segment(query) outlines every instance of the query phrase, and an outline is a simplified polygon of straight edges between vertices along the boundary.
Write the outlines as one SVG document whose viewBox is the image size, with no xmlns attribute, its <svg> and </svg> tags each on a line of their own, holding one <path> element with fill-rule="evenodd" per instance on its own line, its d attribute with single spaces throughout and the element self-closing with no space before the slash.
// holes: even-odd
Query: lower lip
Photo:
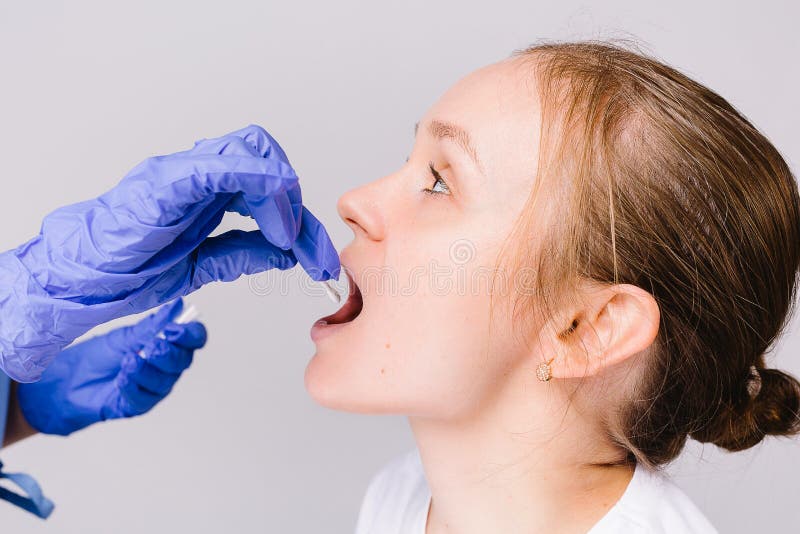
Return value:
<svg viewBox="0 0 800 534">
<path fill-rule="evenodd" d="M 316 343 L 327 337 L 351 323 L 328 324 L 318 321 L 312 326 L 310 333 L 311 339 Z"/>
</svg>

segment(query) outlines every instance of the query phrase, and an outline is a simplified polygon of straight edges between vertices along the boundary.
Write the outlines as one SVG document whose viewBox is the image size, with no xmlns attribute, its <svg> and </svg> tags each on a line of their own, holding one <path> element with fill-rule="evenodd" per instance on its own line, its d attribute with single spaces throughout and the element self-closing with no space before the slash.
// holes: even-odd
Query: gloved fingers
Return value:
<svg viewBox="0 0 800 534">
<path fill-rule="evenodd" d="M 292 249 L 298 261 L 313 280 L 320 281 L 332 278 L 337 279 L 340 272 L 340 262 L 338 254 L 325 228 L 307 208 L 303 207 L 300 233 Z"/>
<path fill-rule="evenodd" d="M 146 357 L 140 357 L 135 360 L 137 365 L 127 367 L 122 370 L 126 372 L 131 376 L 136 376 L 143 368 L 152 367 L 164 373 L 173 374 L 179 374 L 189 367 L 193 360 L 193 353 L 195 349 L 189 349 L 176 345 L 171 342 L 161 338 L 157 338 L 143 350 Z"/>
<path fill-rule="evenodd" d="M 128 209 L 132 203 L 137 203 L 136 220 L 164 228 L 180 223 L 191 224 L 202 208 L 219 195 L 240 193 L 255 203 L 291 190 L 289 204 L 296 203 L 299 190 L 296 174 L 279 144 L 261 127 L 253 125 L 218 138 L 200 140 L 192 150 L 149 158 L 132 170 L 123 181 L 127 185 L 113 189 L 101 197 L 104 203 L 112 208 Z M 298 235 L 300 211 L 288 222 L 285 217 L 259 217 L 258 221 L 267 237 L 275 244 L 286 250 Z"/>
<path fill-rule="evenodd" d="M 152 391 L 160 391 L 149 385 L 156 381 L 162 380 L 155 376 L 157 373 L 165 375 L 164 380 L 169 376 L 177 377 L 192 365 L 194 357 L 194 350 L 181 348 L 177 347 L 173 347 L 171 351 L 160 353 L 152 354 L 145 360 L 146 364 L 142 368 L 136 376 L 135 380 L 141 385 Z"/>
<path fill-rule="evenodd" d="M 298 178 L 292 167 L 287 163 L 278 159 L 253 156 L 183 153 L 185 154 L 152 157 L 142 163 L 126 177 L 127 187 L 111 189 L 102 199 L 112 207 L 128 207 L 133 200 L 130 195 L 139 196 L 144 200 L 156 201 L 156 204 L 143 206 L 136 212 L 139 217 L 146 215 L 148 220 L 156 215 L 175 220 L 181 220 L 186 212 L 206 203 L 221 193 L 240 193 L 259 198 L 275 195 L 297 184 Z"/>
<path fill-rule="evenodd" d="M 120 388 L 118 401 L 120 405 L 118 411 L 122 413 L 115 414 L 115 417 L 127 417 L 144 414 L 164 398 L 165 395 L 152 392 L 142 388 L 135 382 L 127 381 L 124 386 Z"/>
<path fill-rule="evenodd" d="M 250 217 L 252 216 L 243 195 L 237 194 L 232 197 L 225 207 L 225 211 L 234 212 L 246 217 Z"/>
<path fill-rule="evenodd" d="M 297 184 L 298 178 L 293 168 L 287 163 L 278 160 L 247 156 L 223 155 L 198 155 L 174 160 L 177 167 L 185 165 L 187 171 L 192 163 L 197 166 L 192 173 L 184 174 L 195 181 L 190 185 L 195 187 L 200 199 L 205 198 L 208 194 L 229 193 L 240 193 L 258 198 L 267 197 L 283 192 Z"/>
<path fill-rule="evenodd" d="M 192 364 L 194 350 L 177 347 L 162 339 L 158 339 L 146 349 L 147 353 L 146 359 L 138 355 L 133 355 L 125 358 L 117 378 L 117 383 L 121 396 L 126 399 L 129 404 L 141 407 L 148 406 L 152 399 L 149 393 L 162 397 L 168 394 L 181 375 Z"/>
<path fill-rule="evenodd" d="M 163 330 L 166 341 L 180 348 L 195 350 L 203 347 L 207 340 L 207 332 L 205 326 L 199 322 L 195 321 L 183 324 L 170 323 Z"/>
<path fill-rule="evenodd" d="M 297 236 L 302 205 L 300 186 L 295 184 L 287 187 L 285 194 L 278 194 L 263 196 L 246 192 L 242 195 L 237 195 L 229 204 L 226 209 L 255 219 L 267 239 L 280 248 L 288 249 Z M 274 138 L 261 127 L 256 125 L 252 125 L 218 138 L 198 141 L 191 153 L 204 154 L 250 156 L 277 160 L 291 167 L 285 152 Z"/>
<path fill-rule="evenodd" d="M 145 320 L 149 319 L 152 324 L 148 327 L 151 329 L 155 328 L 156 332 L 161 330 L 166 325 L 178 317 L 184 309 L 184 304 L 183 299 L 179 297 L 174 300 L 163 305 Z"/>
<path fill-rule="evenodd" d="M 116 378 L 117 394 L 122 404 L 121 409 L 123 416 L 137 415 L 145 412 L 167 394 L 179 376 L 179 374 L 169 375 L 149 365 L 148 361 L 135 354 L 130 353 L 123 359 L 120 371 Z M 142 382 L 146 383 L 150 387 L 143 387 Z"/>
<path fill-rule="evenodd" d="M 191 152 L 200 153 L 237 154 L 246 153 L 265 158 L 274 158 L 289 163 L 285 152 L 274 138 L 263 128 L 257 125 L 251 125 L 217 138 L 199 140 Z M 235 140 L 241 140 L 241 144 Z"/>
<path fill-rule="evenodd" d="M 180 374 L 173 374 L 164 372 L 146 362 L 136 374 L 130 377 L 131 383 L 135 383 L 140 390 L 162 396 L 166 396 L 170 391 L 180 376 Z"/>
<path fill-rule="evenodd" d="M 286 188 L 285 194 L 276 194 L 268 196 L 261 196 L 248 193 L 236 197 L 231 201 L 226 209 L 247 216 L 253 217 L 267 240 L 284 250 L 290 248 L 299 232 L 302 203 L 301 191 L 298 183 Z M 285 152 L 273 137 L 257 124 L 250 126 L 218 138 L 199 141 L 193 149 L 193 153 L 248 156 L 275 159 L 291 167 Z"/>
<path fill-rule="evenodd" d="M 295 184 L 288 187 L 279 194 L 262 197 L 247 194 L 243 197 L 250 215 L 254 218 L 264 236 L 274 245 L 285 250 L 291 248 L 299 233 L 301 224 L 300 220 L 302 213 L 302 204 L 299 185 Z"/>
<path fill-rule="evenodd" d="M 244 140 L 252 145 L 255 151 L 265 158 L 276 158 L 289 163 L 288 157 L 285 152 L 274 137 L 269 134 L 263 127 L 253 124 L 232 133 L 231 135 L 241 136 Z"/>
<path fill-rule="evenodd" d="M 190 202 L 179 205 L 179 211 L 187 211 L 190 204 L 202 203 L 204 194 L 242 193 L 234 198 L 226 209 L 254 218 L 265 237 L 273 244 L 283 249 L 290 249 L 299 232 L 302 203 L 301 191 L 296 175 L 280 145 L 261 127 L 252 125 L 246 128 L 218 138 L 198 141 L 190 153 L 157 161 L 162 165 L 179 167 L 179 161 L 189 162 L 201 171 L 198 186 L 201 195 L 186 195 Z M 251 168 L 259 162 L 266 167 L 259 179 L 263 182 L 274 182 L 277 178 L 282 184 L 282 188 L 275 184 L 259 187 L 245 174 L 256 172 Z M 209 157 L 222 161 L 240 160 L 226 170 L 209 162 Z M 176 168 L 169 171 L 171 176 L 183 176 L 187 170 Z M 170 186 L 177 191 L 182 188 L 177 181 Z M 164 171 L 160 170 L 154 174 L 161 175 Z"/>
<path fill-rule="evenodd" d="M 255 274 L 272 268 L 285 269 L 293 267 L 297 261 L 291 250 L 283 250 L 269 243 L 258 230 L 250 231 L 233 230 L 207 239 L 198 248 L 192 284 L 193 290 L 211 282 L 220 281 L 233 281 L 243 274 Z"/>
<path fill-rule="evenodd" d="M 229 212 L 235 212 L 243 216 L 250 217 L 256 221 L 262 233 L 271 243 L 285 250 L 291 248 L 300 230 L 300 220 L 302 213 L 302 202 L 299 186 L 293 186 L 283 193 L 275 195 L 271 197 L 259 198 L 239 194 L 232 197 L 225 206 L 225 210 Z"/>
<path fill-rule="evenodd" d="M 232 194 L 241 193 L 246 208 L 239 211 L 246 212 L 255 219 L 264 236 L 273 244 L 283 249 L 289 249 L 299 233 L 301 212 L 300 189 L 297 176 L 289 165 L 280 161 L 255 157 L 246 157 L 219 155 L 217 156 L 196 156 L 196 158 L 217 158 L 213 160 L 196 161 L 194 165 L 202 165 L 203 173 L 194 177 L 190 185 L 195 194 L 186 194 L 189 203 L 200 203 L 207 195 Z"/>
<path fill-rule="evenodd" d="M 203 139 L 196 142 L 194 148 L 189 152 L 192 154 L 201 154 L 232 155 L 256 157 L 261 157 L 259 153 L 254 148 L 252 144 L 245 141 L 242 137 L 228 134 L 220 137 L 208 139 Z"/>
<path fill-rule="evenodd" d="M 289 163 L 285 153 L 276 140 L 263 128 L 257 125 L 250 125 L 218 137 L 198 140 L 190 151 L 192 153 L 243 154 L 247 153 L 259 157 L 279 159 Z"/>
<path fill-rule="evenodd" d="M 300 230 L 300 220 L 302 213 L 302 197 L 299 183 L 286 188 L 285 195 L 277 195 L 267 198 L 268 202 L 261 202 L 256 198 L 246 195 L 244 199 L 251 214 L 254 218 L 268 241 L 284 249 L 290 248 L 297 237 Z M 285 152 L 274 138 L 262 128 L 256 125 L 250 125 L 232 135 L 241 135 L 244 140 L 252 145 L 253 149 L 264 157 L 272 157 L 280 160 L 291 166 Z M 278 226 L 275 221 L 282 221 Z"/>
<path fill-rule="evenodd" d="M 183 301 L 180 297 L 158 308 L 156 312 L 149 315 L 135 324 L 114 330 L 105 335 L 109 349 L 119 353 L 119 357 L 128 352 L 138 352 L 147 344 L 168 324 L 180 314 L 183 309 Z"/>
</svg>

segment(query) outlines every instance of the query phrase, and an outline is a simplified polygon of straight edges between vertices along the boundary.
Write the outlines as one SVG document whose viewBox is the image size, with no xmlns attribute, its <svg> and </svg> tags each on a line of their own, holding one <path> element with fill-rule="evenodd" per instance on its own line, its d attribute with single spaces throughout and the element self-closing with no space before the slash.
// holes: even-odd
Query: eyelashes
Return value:
<svg viewBox="0 0 800 534">
<path fill-rule="evenodd" d="M 451 193 L 449 186 L 434 166 L 432 162 L 429 162 L 429 169 L 434 180 L 433 185 L 429 188 L 425 188 L 421 191 L 433 195 L 450 195 Z"/>
<path fill-rule="evenodd" d="M 435 167 L 432 161 L 429 161 L 428 166 L 430 173 L 434 180 L 432 187 L 423 188 L 421 191 L 427 194 L 434 195 L 450 195 L 451 191 L 449 186 Z M 410 160 L 410 156 L 406 156 L 405 160 L 406 164 Z"/>
</svg>

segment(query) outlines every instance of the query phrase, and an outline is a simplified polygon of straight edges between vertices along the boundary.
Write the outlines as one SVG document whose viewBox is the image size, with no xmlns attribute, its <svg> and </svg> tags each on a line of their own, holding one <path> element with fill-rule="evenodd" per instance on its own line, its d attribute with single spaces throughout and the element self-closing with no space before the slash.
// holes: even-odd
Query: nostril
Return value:
<svg viewBox="0 0 800 534">
<path fill-rule="evenodd" d="M 353 230 L 356 235 L 361 235 L 371 240 L 381 241 L 383 237 L 383 222 L 381 213 L 372 195 L 376 194 L 373 188 L 366 186 L 346 193 L 340 197 L 337 207 L 340 217 Z"/>
<path fill-rule="evenodd" d="M 344 219 L 346 223 L 353 228 L 354 232 L 360 231 L 366 234 L 367 232 L 355 219 L 348 217 Z"/>
</svg>

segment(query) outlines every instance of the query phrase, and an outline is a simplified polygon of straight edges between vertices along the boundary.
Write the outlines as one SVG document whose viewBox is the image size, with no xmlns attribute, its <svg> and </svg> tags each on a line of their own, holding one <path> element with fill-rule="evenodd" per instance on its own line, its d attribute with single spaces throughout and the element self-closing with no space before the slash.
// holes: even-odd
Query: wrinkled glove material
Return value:
<svg viewBox="0 0 800 534">
<path fill-rule="evenodd" d="M 19 383 L 37 381 L 58 352 L 93 327 L 119 317 L 151 309 L 215 281 L 232 281 L 244 274 L 253 274 L 274 268 L 287 269 L 298 263 L 317 281 L 337 278 L 340 270 L 339 256 L 322 224 L 303 205 L 297 177 L 280 145 L 264 130 L 253 125 L 222 137 L 198 141 L 190 151 L 150 158 L 134 168 L 115 188 L 95 199 L 59 208 L 44 218 L 39 235 L 14 250 L 0 254 L 0 368 Z M 209 238 L 227 210 L 255 218 L 259 231 L 234 230 Z"/>
<path fill-rule="evenodd" d="M 17 389 L 19 405 L 28 423 L 39 432 L 47 434 L 67 435 L 100 421 L 138 416 L 147 412 L 168 395 L 184 370 L 191 365 L 194 351 L 205 344 L 207 337 L 203 324 L 196 322 L 178 324 L 170 322 L 181 312 L 182 302 L 179 298 L 136 324 L 114 330 L 108 333 L 74 345 L 63 351 L 45 371 L 38 382 L 20 384 Z M 163 331 L 163 339 L 156 335 Z"/>
</svg>

